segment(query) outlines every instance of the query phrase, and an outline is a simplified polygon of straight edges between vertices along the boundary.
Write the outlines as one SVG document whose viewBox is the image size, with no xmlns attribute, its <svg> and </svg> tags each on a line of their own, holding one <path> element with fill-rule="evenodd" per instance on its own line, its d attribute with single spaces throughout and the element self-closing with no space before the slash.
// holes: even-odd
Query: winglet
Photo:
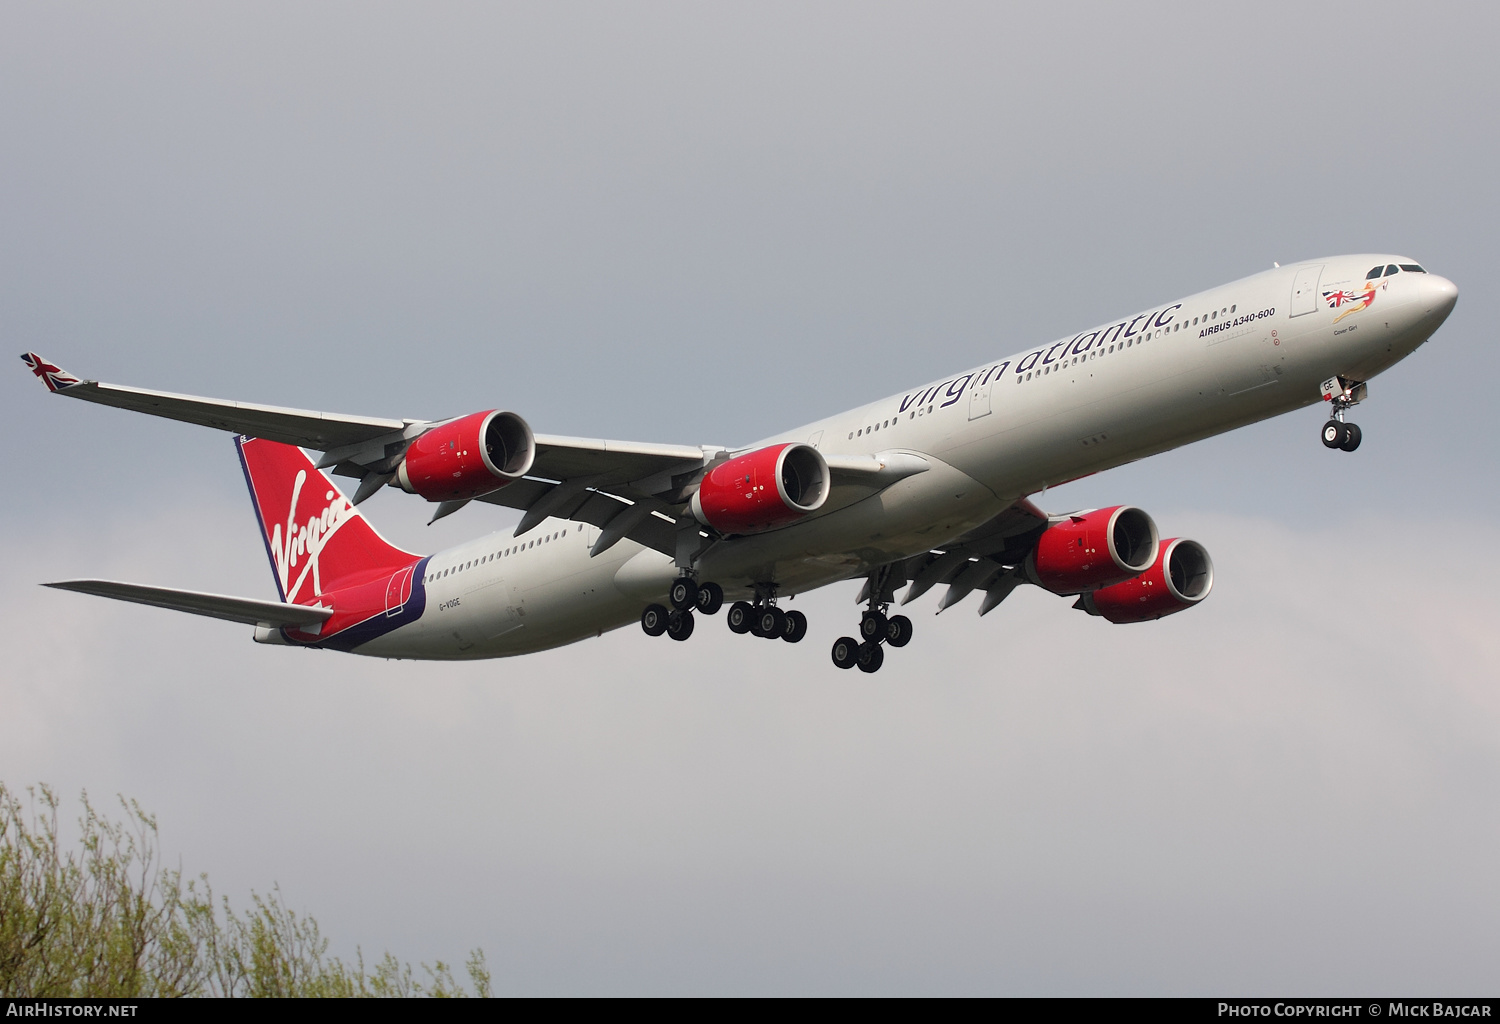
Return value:
<svg viewBox="0 0 1500 1024">
<path fill-rule="evenodd" d="M 50 391 L 57 392 L 82 384 L 82 380 L 47 361 L 37 353 L 28 352 L 21 355 L 22 359 L 37 377 L 42 380 Z"/>
</svg>

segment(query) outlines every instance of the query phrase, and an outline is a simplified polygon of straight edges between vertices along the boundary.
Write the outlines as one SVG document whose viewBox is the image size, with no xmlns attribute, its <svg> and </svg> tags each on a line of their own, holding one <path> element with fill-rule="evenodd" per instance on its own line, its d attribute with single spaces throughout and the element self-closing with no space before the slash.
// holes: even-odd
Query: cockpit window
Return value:
<svg viewBox="0 0 1500 1024">
<path fill-rule="evenodd" d="M 1400 266 L 1403 271 L 1418 273 L 1427 273 L 1421 266 L 1413 264 L 1404 264 Z"/>
<path fill-rule="evenodd" d="M 1388 265 L 1385 271 L 1387 277 L 1398 273 L 1398 267 L 1395 265 Z"/>
<path fill-rule="evenodd" d="M 1376 266 L 1367 273 L 1367 279 L 1375 279 L 1381 277 L 1384 272 L 1384 268 L 1380 266 Z"/>
</svg>

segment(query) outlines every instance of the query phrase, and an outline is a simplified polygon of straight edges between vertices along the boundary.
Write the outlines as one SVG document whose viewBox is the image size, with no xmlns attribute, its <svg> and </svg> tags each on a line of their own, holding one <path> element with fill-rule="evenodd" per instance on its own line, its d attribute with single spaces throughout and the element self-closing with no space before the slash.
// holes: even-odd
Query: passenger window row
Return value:
<svg viewBox="0 0 1500 1024">
<path fill-rule="evenodd" d="M 491 553 L 483 557 L 427 574 L 424 578 L 424 583 L 429 583 L 489 562 L 512 555 L 561 538 L 569 532 L 565 529 Z M 584 528 L 580 523 L 576 530 L 581 533 Z"/>
<path fill-rule="evenodd" d="M 1192 320 L 1190 326 L 1197 326 L 1200 322 L 1207 323 L 1216 320 L 1220 317 L 1234 313 L 1237 309 L 1237 304 L 1232 304 L 1230 307 L 1196 316 Z"/>
</svg>

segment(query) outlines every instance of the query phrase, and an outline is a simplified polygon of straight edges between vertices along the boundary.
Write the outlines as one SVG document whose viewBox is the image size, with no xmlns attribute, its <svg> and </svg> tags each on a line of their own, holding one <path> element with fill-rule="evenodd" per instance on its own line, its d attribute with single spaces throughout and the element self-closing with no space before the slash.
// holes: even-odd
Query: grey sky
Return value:
<svg viewBox="0 0 1500 1024">
<path fill-rule="evenodd" d="M 1056 5 L 1017 13 L 989 5 L 83 6 L 7 4 L 0 24 L 0 328 L 13 350 L 0 395 L 14 429 L 0 457 L 0 600 L 10 665 L 0 673 L 0 779 L 132 794 L 161 815 L 171 850 L 234 896 L 278 881 L 340 944 L 448 959 L 483 944 L 506 992 L 998 992 L 1491 991 L 1496 978 L 1500 683 L 1496 468 L 1487 389 L 1500 367 L 1487 327 L 1497 283 L 1496 13 L 1485 5 Z M 648 641 L 633 629 L 548 655 L 472 666 L 415 666 L 254 647 L 243 629 L 36 589 L 40 580 L 93 574 L 268 597 L 271 582 L 227 436 L 47 397 L 13 355 L 31 347 L 86 376 L 175 390 L 376 415 L 436 416 L 505 405 L 545 432 L 736 444 L 1137 308 L 1301 257 L 1365 250 L 1404 252 L 1459 284 L 1460 304 L 1433 344 L 1372 384 L 1357 456 L 1322 450 L 1313 409 L 1049 492 L 1048 508 L 1134 501 L 1215 555 L 1217 590 L 1201 609 L 1155 625 L 1114 628 L 1031 591 L 979 621 L 974 598 L 934 620 L 934 596 L 916 604 L 917 639 L 873 679 L 832 670 L 825 647 L 855 621 L 852 584 L 800 599 L 813 631 L 798 649 L 731 636 L 716 619 L 684 646 Z M 421 502 L 389 492 L 363 507 L 395 541 L 425 549 L 506 525 L 505 512 L 471 508 L 429 529 Z"/>
</svg>

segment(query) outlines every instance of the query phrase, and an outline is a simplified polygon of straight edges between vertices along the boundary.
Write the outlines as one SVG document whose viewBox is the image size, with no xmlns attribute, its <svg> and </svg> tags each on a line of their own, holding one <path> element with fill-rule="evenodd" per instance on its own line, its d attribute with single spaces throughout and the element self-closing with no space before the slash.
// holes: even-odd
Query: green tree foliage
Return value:
<svg viewBox="0 0 1500 1024">
<path fill-rule="evenodd" d="M 318 996 L 341 997 L 469 996 L 447 963 L 420 964 L 421 975 L 388 952 L 368 970 L 361 951 L 352 964 L 327 955 L 328 944 L 313 918 L 288 909 L 278 887 L 268 895 L 252 894 L 250 908 L 236 914 L 226 897 L 217 901 L 205 875 L 184 881 L 181 870 L 164 867 L 159 861 L 156 819 L 122 797 L 123 821 L 109 820 L 83 796 L 77 846 L 64 844 L 58 833 L 58 797 L 46 786 L 28 790 L 27 804 L 0 782 L 0 995 L 15 997 Z M 474 995 L 491 996 L 491 979 L 483 954 L 476 948 L 464 966 Z"/>
</svg>

